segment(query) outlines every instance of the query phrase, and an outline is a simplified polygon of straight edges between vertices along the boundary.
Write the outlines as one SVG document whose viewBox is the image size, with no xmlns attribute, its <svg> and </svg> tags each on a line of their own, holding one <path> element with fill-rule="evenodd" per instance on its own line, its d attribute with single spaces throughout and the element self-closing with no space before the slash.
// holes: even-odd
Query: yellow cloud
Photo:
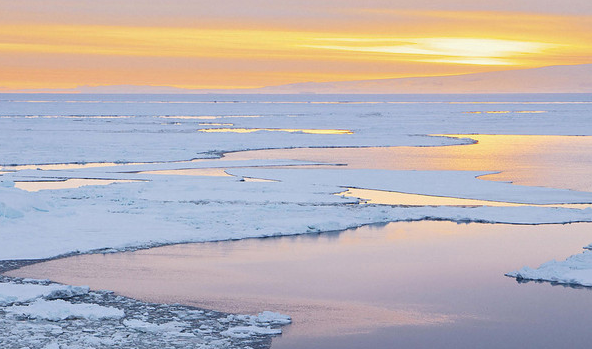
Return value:
<svg viewBox="0 0 592 349">
<path fill-rule="evenodd" d="M 307 45 L 307 47 L 332 50 L 379 53 L 398 55 L 411 55 L 420 57 L 405 57 L 401 59 L 415 61 L 468 64 L 489 65 L 514 65 L 518 64 L 514 58 L 527 54 L 536 54 L 541 53 L 548 49 L 557 48 L 562 45 L 545 43 L 509 40 L 478 38 L 451 38 L 447 37 L 439 38 L 429 38 L 404 39 L 396 38 L 392 39 L 393 45 L 363 46 L 359 44 L 367 44 L 377 41 L 385 43 L 385 39 L 364 39 L 342 38 L 332 39 L 330 41 L 341 42 L 341 45 Z M 435 58 L 424 58 L 429 55 Z M 328 41 L 323 38 L 319 40 Z"/>
</svg>

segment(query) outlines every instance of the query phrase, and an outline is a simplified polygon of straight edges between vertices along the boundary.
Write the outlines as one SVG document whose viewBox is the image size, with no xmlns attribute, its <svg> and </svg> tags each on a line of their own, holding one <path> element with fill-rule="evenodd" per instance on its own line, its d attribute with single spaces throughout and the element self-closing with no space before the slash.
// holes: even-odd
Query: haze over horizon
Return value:
<svg viewBox="0 0 592 349">
<path fill-rule="evenodd" d="M 112 0 L 97 2 L 86 0 L 30 0 L 18 2 L 0 0 L 0 92 L 17 92 L 23 90 L 68 90 L 83 86 L 129 85 L 134 86 L 166 86 L 185 89 L 246 89 L 309 82 L 326 82 L 444 76 L 499 71 L 510 71 L 559 65 L 592 64 L 592 5 L 589 1 L 577 0 L 558 3 L 542 3 L 532 0 L 491 2 L 480 0 L 415 1 L 412 5 L 405 1 L 370 0 L 363 3 L 351 0 L 288 1 L 255 0 L 246 5 L 236 0 L 227 0 L 219 2 L 180 0 L 174 6 L 157 0 L 119 2 Z M 448 79 L 450 91 L 458 91 L 463 80 Z M 513 84 L 500 81 L 497 88 L 510 90 Z"/>
</svg>

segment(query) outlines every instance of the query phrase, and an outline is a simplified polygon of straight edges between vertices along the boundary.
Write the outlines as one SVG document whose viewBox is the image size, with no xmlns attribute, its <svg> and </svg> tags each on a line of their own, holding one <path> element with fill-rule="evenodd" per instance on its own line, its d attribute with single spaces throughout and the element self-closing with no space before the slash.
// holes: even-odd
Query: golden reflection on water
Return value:
<svg viewBox="0 0 592 349">
<path fill-rule="evenodd" d="M 584 209 L 592 207 L 592 204 L 523 204 L 506 202 L 445 197 L 429 195 L 414 194 L 377 190 L 352 188 L 348 188 L 345 192 L 335 194 L 347 197 L 353 197 L 362 199 L 364 203 L 371 204 L 399 205 L 406 206 L 483 206 L 506 207 L 530 206 L 547 207 L 554 207 L 569 208 Z"/>
<path fill-rule="evenodd" d="M 330 134 L 353 134 L 353 132 L 349 130 L 331 129 L 290 129 L 268 128 L 213 128 L 209 129 L 199 129 L 198 132 L 215 133 L 250 133 L 259 131 L 280 132 L 296 133 L 315 134 L 321 134 L 325 135 Z"/>
<path fill-rule="evenodd" d="M 177 175 L 200 176 L 228 177 L 233 177 L 226 173 L 224 168 L 200 168 L 198 169 L 183 169 L 165 170 L 147 171 L 137 172 L 143 174 L 149 174 L 172 175 Z"/>
<path fill-rule="evenodd" d="M 406 147 L 342 148 L 314 148 L 252 151 L 226 154 L 224 159 L 231 160 L 262 159 L 288 159 L 332 163 L 346 163 L 348 168 L 359 169 L 414 170 L 447 170 L 500 172 L 479 177 L 486 180 L 507 181 L 522 185 L 550 187 L 583 191 L 592 191 L 592 140 L 590 136 L 505 135 L 504 135 L 445 135 L 473 139 L 478 143 L 468 145 L 433 147 Z"/>
<path fill-rule="evenodd" d="M 241 178 L 246 182 L 279 182 L 276 180 L 264 179 L 260 178 L 246 177 Z"/>
<path fill-rule="evenodd" d="M 36 192 L 42 190 L 48 190 L 69 189 L 78 188 L 83 186 L 96 185 L 107 185 L 115 183 L 125 183 L 138 182 L 135 180 L 118 180 L 96 179 L 79 179 L 75 178 L 61 181 L 19 181 L 15 182 L 15 187 L 30 192 Z"/>
<path fill-rule="evenodd" d="M 2 168 L 16 171 L 21 170 L 26 170 L 30 169 L 35 170 L 64 170 L 73 169 L 92 168 L 114 166 L 130 165 L 141 164 L 139 163 L 119 163 L 106 162 L 102 163 L 90 163 L 80 164 L 70 163 L 58 164 L 28 165 L 6 166 Z"/>
</svg>

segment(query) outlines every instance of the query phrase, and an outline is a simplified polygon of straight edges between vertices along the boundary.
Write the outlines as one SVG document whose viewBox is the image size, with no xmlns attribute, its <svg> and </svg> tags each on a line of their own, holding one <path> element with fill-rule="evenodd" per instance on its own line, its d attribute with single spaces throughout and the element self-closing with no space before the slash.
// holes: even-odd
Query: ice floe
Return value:
<svg viewBox="0 0 592 349">
<path fill-rule="evenodd" d="M 161 324 L 157 324 L 144 321 L 137 319 L 133 319 L 129 320 L 124 320 L 123 323 L 126 326 L 142 332 L 162 333 L 164 334 L 172 332 L 179 333 L 188 328 L 189 324 L 183 322 L 175 321 L 168 322 Z"/>
<path fill-rule="evenodd" d="M 19 306 L 14 305 L 3 309 L 6 313 L 25 316 L 34 319 L 40 319 L 52 321 L 58 321 L 70 319 L 82 319 L 97 320 L 113 318 L 116 319 L 123 318 L 125 314 L 122 310 L 112 307 L 105 307 L 94 304 L 73 304 L 60 299 L 52 300 L 37 299 L 36 301 L 27 305 Z"/>
<path fill-rule="evenodd" d="M 4 306 L 11 305 L 15 303 L 31 302 L 40 299 L 46 299 L 50 300 L 55 299 L 64 299 L 87 294 L 89 291 L 89 287 L 62 285 L 55 284 L 51 285 L 27 284 L 5 283 L 0 283 L 0 306 Z"/>
<path fill-rule="evenodd" d="M 261 334 L 266 335 L 277 334 L 281 334 L 281 330 L 261 327 L 255 326 L 235 326 L 237 327 L 232 327 L 227 330 L 222 332 L 222 335 L 241 339 L 250 337 L 254 335 L 259 335 Z"/>
<path fill-rule="evenodd" d="M 513 277 L 519 280 L 545 281 L 558 284 L 571 285 L 576 285 L 592 287 L 592 251 L 586 250 L 582 253 L 573 255 L 562 261 L 551 260 L 541 265 L 537 268 L 524 267 L 519 270 L 510 272 L 505 275 Z"/>
</svg>

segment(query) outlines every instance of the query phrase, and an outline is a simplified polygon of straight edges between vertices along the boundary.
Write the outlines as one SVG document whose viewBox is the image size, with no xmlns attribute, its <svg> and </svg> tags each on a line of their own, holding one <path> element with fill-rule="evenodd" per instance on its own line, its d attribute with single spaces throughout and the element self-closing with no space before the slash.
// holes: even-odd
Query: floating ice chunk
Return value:
<svg viewBox="0 0 592 349">
<path fill-rule="evenodd" d="M 70 319 L 86 319 L 90 320 L 109 319 L 118 319 L 122 318 L 126 315 L 123 310 L 112 307 L 106 307 L 95 304 L 73 304 L 63 300 L 49 300 L 39 299 L 34 302 L 25 306 L 13 306 L 5 308 L 5 312 L 17 315 L 24 315 L 31 318 L 53 321 L 58 321 Z"/>
<path fill-rule="evenodd" d="M 217 319 L 221 323 L 228 323 L 232 321 L 237 321 L 246 322 L 250 324 L 255 326 L 260 325 L 284 325 L 292 323 L 290 316 L 274 312 L 269 311 L 265 311 L 256 315 L 244 315 L 230 314 L 225 318 Z"/>
<path fill-rule="evenodd" d="M 39 298 L 54 299 L 63 299 L 86 294 L 89 292 L 89 288 L 85 286 L 53 285 L 43 286 L 45 285 L 5 283 L 0 283 L 0 307 L 22 302 L 30 302 Z"/>
<path fill-rule="evenodd" d="M 283 325 L 290 324 L 292 321 L 290 316 L 285 315 L 278 313 L 269 311 L 265 311 L 259 314 L 258 313 L 256 322 Z"/>
<path fill-rule="evenodd" d="M 241 339 L 246 338 L 256 335 L 274 335 L 282 333 L 281 329 L 273 329 L 268 327 L 250 326 L 235 326 L 237 327 L 232 327 L 225 331 L 220 333 L 224 336 Z"/>
<path fill-rule="evenodd" d="M 138 319 L 131 319 L 129 320 L 124 320 L 123 323 L 126 326 L 145 333 L 168 333 L 173 332 L 178 333 L 189 327 L 188 323 L 173 321 L 161 324 L 156 324 L 148 322 L 143 321 Z"/>
<path fill-rule="evenodd" d="M 227 330 L 220 333 L 224 336 L 235 338 L 247 338 L 256 335 L 275 335 L 283 333 L 280 328 L 271 328 L 271 324 L 277 326 L 290 324 L 292 322 L 290 316 L 285 315 L 278 313 L 269 311 L 265 311 L 256 315 L 236 315 L 232 314 L 227 316 L 226 318 L 218 319 L 219 322 L 224 323 L 228 323 L 232 321 L 237 321 L 246 322 L 250 326 L 237 326 L 231 327 Z"/>
<path fill-rule="evenodd" d="M 586 249 L 583 253 L 571 256 L 563 261 L 558 261 L 552 260 L 541 265 L 537 268 L 523 267 L 522 269 L 505 274 L 520 280 L 526 280 L 545 281 L 563 284 L 587 286 L 592 286 L 592 251 Z"/>
</svg>

